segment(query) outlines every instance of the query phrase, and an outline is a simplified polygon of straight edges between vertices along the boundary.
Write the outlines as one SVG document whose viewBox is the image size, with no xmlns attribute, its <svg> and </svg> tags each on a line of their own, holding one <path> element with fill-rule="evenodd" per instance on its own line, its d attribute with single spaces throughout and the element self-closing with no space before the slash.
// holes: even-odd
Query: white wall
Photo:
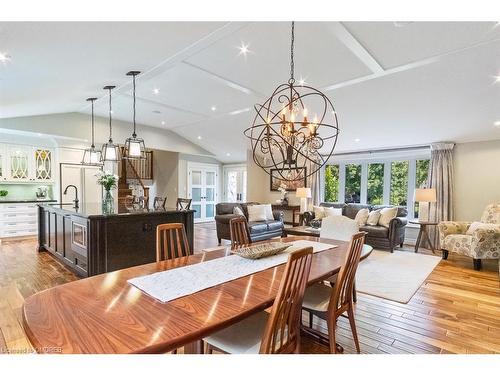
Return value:
<svg viewBox="0 0 500 375">
<path fill-rule="evenodd" d="M 153 174 L 154 182 L 150 189 L 150 206 L 153 207 L 154 196 L 167 197 L 167 202 L 166 207 L 171 208 L 175 207 L 178 194 L 178 187 L 179 175 L 178 171 L 179 157 L 179 153 L 159 150 L 153 150 Z"/>
<path fill-rule="evenodd" d="M 500 203 L 500 140 L 494 141 L 476 142 L 457 144 L 454 149 L 455 196 L 455 220 L 478 221 L 485 207 L 491 203 Z"/>
</svg>

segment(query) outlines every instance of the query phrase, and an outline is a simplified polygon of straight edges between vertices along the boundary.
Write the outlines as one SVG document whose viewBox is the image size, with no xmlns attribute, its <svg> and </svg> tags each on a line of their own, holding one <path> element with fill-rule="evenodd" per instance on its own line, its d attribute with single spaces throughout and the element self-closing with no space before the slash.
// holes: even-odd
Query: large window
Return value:
<svg viewBox="0 0 500 375">
<path fill-rule="evenodd" d="M 325 187 L 324 200 L 328 202 L 339 202 L 339 165 L 327 165 L 325 169 Z"/>
<path fill-rule="evenodd" d="M 374 205 L 379 205 L 383 204 L 383 198 L 384 176 L 384 163 L 372 163 L 368 165 L 368 170 L 367 193 L 367 203 Z"/>
<path fill-rule="evenodd" d="M 414 157 L 405 157 L 400 155 L 391 159 L 347 160 L 326 166 L 324 170 L 324 201 L 333 202 L 358 203 L 376 205 L 389 204 L 407 206 L 409 218 L 418 217 L 418 205 L 413 198 L 415 188 L 426 186 L 430 161 L 424 152 Z"/>
<path fill-rule="evenodd" d="M 347 164 L 345 167 L 345 203 L 360 203 L 361 195 L 361 178 L 362 166 L 359 164 Z"/>
<path fill-rule="evenodd" d="M 391 163 L 391 174 L 390 197 L 390 205 L 397 205 L 406 206 L 408 198 L 408 169 L 409 165 L 408 161 L 395 161 Z"/>
</svg>

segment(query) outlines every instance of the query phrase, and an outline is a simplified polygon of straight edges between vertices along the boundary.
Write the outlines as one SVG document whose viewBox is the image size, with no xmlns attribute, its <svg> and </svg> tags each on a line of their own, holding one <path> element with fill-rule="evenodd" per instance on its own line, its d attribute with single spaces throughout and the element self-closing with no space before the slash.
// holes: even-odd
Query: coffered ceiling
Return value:
<svg viewBox="0 0 500 375">
<path fill-rule="evenodd" d="M 248 143 L 242 133 L 252 122 L 254 114 L 253 105 L 264 101 L 276 86 L 289 79 L 290 24 L 281 22 L 191 22 L 105 23 L 0 23 L 0 51 L 11 55 L 11 60 L 0 66 L 0 118 L 64 112 L 89 112 L 85 97 L 99 96 L 95 113 L 106 118 L 109 105 L 102 86 L 114 83 L 113 117 L 130 122 L 132 116 L 131 83 L 125 72 L 134 69 L 142 71 L 137 82 L 137 121 L 146 125 L 171 130 L 215 155 L 221 162 L 237 162 L 245 160 Z M 341 152 L 423 144 L 443 140 L 462 142 L 500 138 L 500 126 L 492 125 L 500 119 L 500 83 L 495 82 L 500 74 L 500 27 L 490 22 L 297 22 L 296 27 L 295 52 L 295 77 L 323 90 L 335 104 L 341 130 L 337 150 Z"/>
</svg>

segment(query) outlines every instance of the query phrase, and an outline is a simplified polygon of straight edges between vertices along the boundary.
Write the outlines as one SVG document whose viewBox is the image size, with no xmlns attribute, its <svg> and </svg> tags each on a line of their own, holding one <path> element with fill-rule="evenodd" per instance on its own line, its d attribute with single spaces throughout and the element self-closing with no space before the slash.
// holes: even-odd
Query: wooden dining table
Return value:
<svg viewBox="0 0 500 375">
<path fill-rule="evenodd" d="M 164 353 L 185 346 L 185 352 L 198 352 L 201 348 L 201 339 L 271 306 L 276 296 L 285 265 L 281 265 L 211 287 L 165 303 L 160 302 L 127 282 L 133 278 L 207 261 L 225 256 L 235 256 L 222 247 L 212 251 L 208 251 L 185 257 L 128 268 L 75 281 L 40 292 L 27 298 L 23 307 L 23 326 L 30 341 L 39 353 Z M 300 237 L 299 239 L 331 244 L 332 248 L 314 254 L 309 279 L 309 285 L 337 274 L 343 264 L 348 246 L 348 242 L 310 237 Z M 289 237 L 272 241 L 291 242 L 299 238 Z"/>
</svg>

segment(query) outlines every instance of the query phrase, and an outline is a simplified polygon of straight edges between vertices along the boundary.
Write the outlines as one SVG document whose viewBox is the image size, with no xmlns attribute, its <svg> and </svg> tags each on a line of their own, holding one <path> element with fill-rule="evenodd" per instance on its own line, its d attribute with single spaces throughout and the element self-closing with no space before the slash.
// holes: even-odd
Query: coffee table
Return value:
<svg viewBox="0 0 500 375">
<path fill-rule="evenodd" d="M 283 230 L 283 237 L 287 237 L 289 235 L 308 236 L 315 237 L 319 237 L 320 235 L 320 229 L 316 230 L 312 230 L 311 231 L 312 227 L 306 226 L 297 226 L 293 227 L 285 227 Z"/>
</svg>

